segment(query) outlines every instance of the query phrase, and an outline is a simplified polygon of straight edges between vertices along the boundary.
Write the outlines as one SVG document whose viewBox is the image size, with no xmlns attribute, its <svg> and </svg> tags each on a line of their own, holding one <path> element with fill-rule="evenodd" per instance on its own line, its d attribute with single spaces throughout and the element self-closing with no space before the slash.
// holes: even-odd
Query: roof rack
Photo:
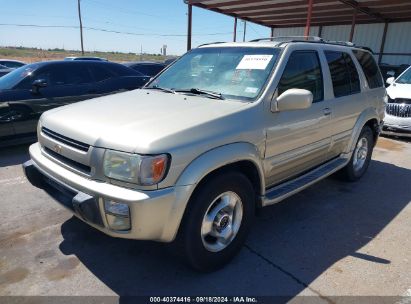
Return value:
<svg viewBox="0 0 411 304">
<path fill-rule="evenodd" d="M 273 37 L 256 39 L 249 41 L 251 42 L 268 41 L 275 41 L 279 42 L 279 46 L 286 43 L 296 42 L 317 43 L 321 43 L 335 45 L 339 45 L 351 47 L 355 47 L 355 44 L 351 42 L 345 41 L 334 41 L 326 40 L 320 37 L 314 36 L 280 36 L 276 37 Z"/>
<path fill-rule="evenodd" d="M 278 36 L 274 37 L 271 37 L 255 39 L 250 41 L 251 42 L 268 41 L 272 41 L 291 42 L 302 41 L 307 42 L 305 41 L 317 42 L 321 42 L 325 41 L 321 38 L 316 36 Z"/>
<path fill-rule="evenodd" d="M 199 47 L 208 45 L 217 44 L 221 44 L 226 42 L 218 41 L 217 42 L 213 42 L 205 43 L 197 46 Z"/>
</svg>

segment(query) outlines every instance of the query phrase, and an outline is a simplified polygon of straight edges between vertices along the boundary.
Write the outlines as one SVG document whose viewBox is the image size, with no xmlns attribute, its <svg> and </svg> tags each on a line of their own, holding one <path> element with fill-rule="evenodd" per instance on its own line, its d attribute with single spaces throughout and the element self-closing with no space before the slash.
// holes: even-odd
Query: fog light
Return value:
<svg viewBox="0 0 411 304">
<path fill-rule="evenodd" d="M 110 200 L 105 200 L 104 203 L 106 213 L 110 213 L 114 215 L 124 216 L 128 217 L 129 215 L 129 208 L 127 204 L 115 202 Z"/>
<path fill-rule="evenodd" d="M 130 230 L 131 226 L 130 222 L 130 218 L 128 217 L 117 216 L 107 213 L 106 216 L 107 222 L 110 228 L 110 229 L 118 231 L 126 231 Z"/>
<path fill-rule="evenodd" d="M 130 212 L 129 207 L 127 204 L 115 202 L 110 200 L 105 200 L 104 205 L 106 216 L 107 222 L 111 230 L 124 231 L 130 230 L 131 226 L 130 219 Z"/>
</svg>

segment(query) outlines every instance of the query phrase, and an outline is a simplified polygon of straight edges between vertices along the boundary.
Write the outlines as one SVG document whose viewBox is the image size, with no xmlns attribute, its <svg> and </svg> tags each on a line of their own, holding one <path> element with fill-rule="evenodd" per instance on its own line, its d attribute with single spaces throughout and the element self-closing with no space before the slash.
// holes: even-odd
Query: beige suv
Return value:
<svg viewBox="0 0 411 304">
<path fill-rule="evenodd" d="M 224 265 L 241 249 L 257 209 L 276 203 L 337 171 L 349 181 L 358 180 L 366 171 L 383 121 L 386 96 L 382 78 L 372 55 L 367 50 L 311 38 L 307 40 L 291 38 L 261 40 L 244 43 L 219 43 L 200 46 L 184 55 L 142 89 L 94 99 L 49 111 L 42 115 L 38 127 L 38 142 L 30 147 L 31 160 L 24 164 L 26 175 L 32 184 L 43 189 L 82 220 L 112 237 L 172 242 L 188 264 L 199 270 L 212 270 Z"/>
</svg>

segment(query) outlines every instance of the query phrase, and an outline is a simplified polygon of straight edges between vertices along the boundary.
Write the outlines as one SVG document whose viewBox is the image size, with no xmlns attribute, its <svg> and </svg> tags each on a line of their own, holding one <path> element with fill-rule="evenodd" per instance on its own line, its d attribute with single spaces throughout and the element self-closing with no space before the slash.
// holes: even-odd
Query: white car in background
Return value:
<svg viewBox="0 0 411 304">
<path fill-rule="evenodd" d="M 383 134 L 398 136 L 409 137 L 411 138 L 411 66 L 396 79 L 393 77 L 388 78 L 387 83 L 391 85 L 387 89 L 388 97 L 388 103 L 386 109 L 386 115 L 384 121 Z"/>
</svg>

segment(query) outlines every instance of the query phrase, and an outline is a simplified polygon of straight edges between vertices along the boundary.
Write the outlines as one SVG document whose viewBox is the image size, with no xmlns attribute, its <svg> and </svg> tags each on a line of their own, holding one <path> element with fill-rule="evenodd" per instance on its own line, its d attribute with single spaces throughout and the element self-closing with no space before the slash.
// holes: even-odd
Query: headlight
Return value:
<svg viewBox="0 0 411 304">
<path fill-rule="evenodd" d="M 155 155 L 143 155 L 133 154 L 115 151 L 107 150 L 104 157 L 104 172 L 107 177 L 118 180 L 143 185 L 153 185 L 158 183 L 164 179 L 168 167 L 169 157 L 167 154 Z"/>
</svg>

